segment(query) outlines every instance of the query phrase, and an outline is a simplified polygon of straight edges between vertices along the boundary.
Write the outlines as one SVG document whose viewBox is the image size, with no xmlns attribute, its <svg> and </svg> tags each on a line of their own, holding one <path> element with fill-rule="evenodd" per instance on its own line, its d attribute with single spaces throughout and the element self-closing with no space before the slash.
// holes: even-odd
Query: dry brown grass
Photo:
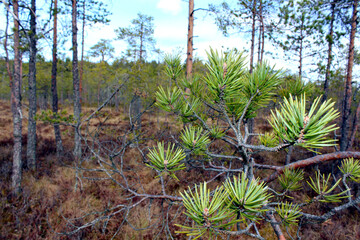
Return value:
<svg viewBox="0 0 360 240">
<path fill-rule="evenodd" d="M 105 234 L 101 230 L 101 226 L 97 225 L 82 232 L 69 237 L 55 234 L 68 230 L 67 222 L 63 217 L 74 218 L 89 212 L 105 209 L 108 205 L 123 203 L 125 192 L 110 181 L 97 181 L 83 180 L 81 189 L 74 193 L 75 175 L 70 156 L 72 147 L 73 133 L 70 127 L 61 126 L 64 145 L 68 152 L 60 159 L 56 158 L 53 131 L 52 126 L 38 122 L 38 146 L 39 168 L 37 172 L 25 172 L 23 180 L 23 195 L 18 198 L 11 198 L 9 184 L 11 170 L 12 146 L 12 124 L 11 113 L 8 102 L 0 101 L 0 185 L 1 189 L 0 206 L 0 239 L 109 239 L 117 230 L 122 218 L 121 214 L 110 220 Z M 360 239 L 360 215 L 355 211 L 349 210 L 327 222 L 320 225 L 309 225 L 304 228 L 301 233 L 303 239 Z M 166 142 L 170 140 L 168 131 L 176 135 L 183 126 L 175 121 L 173 116 L 157 116 L 153 114 L 145 114 L 142 119 L 142 130 L 146 135 L 155 138 L 145 143 L 150 147 L 155 145 L 155 140 Z M 126 166 L 132 171 L 126 172 L 127 176 L 135 181 L 134 171 L 144 184 L 144 190 L 149 193 L 155 194 L 160 192 L 159 186 L 159 179 L 154 171 L 144 165 L 138 152 L 134 149 L 129 149 L 126 153 Z M 216 175 L 200 170 L 192 170 L 177 172 L 179 181 L 174 181 L 168 177 L 164 177 L 167 184 L 168 194 L 176 195 L 181 191 L 194 184 L 206 180 Z M 110 119 L 105 123 L 106 127 L 102 134 L 102 139 L 113 139 L 118 135 L 124 134 L 128 130 L 129 126 L 127 117 L 110 108 L 106 108 L 105 111 Z M 143 228 L 155 222 L 161 210 L 159 203 L 153 203 L 150 208 L 155 217 L 148 221 L 148 202 L 130 212 L 129 221 L 134 227 Z M 116 239 L 153 239 L 155 233 L 154 229 L 135 231 L 126 223 Z M 259 163 L 280 165 L 284 163 L 285 152 L 278 153 L 264 153 L 256 155 L 256 161 Z M 276 239 L 270 224 L 263 222 L 259 222 L 258 226 L 262 235 L 267 239 Z M 215 152 L 218 148 L 232 155 L 233 150 L 220 141 L 216 141 L 211 147 Z M 305 210 L 312 213 L 320 214 L 329 210 L 322 205 L 313 205 Z M 261 118 L 256 123 L 261 133 L 270 130 L 265 118 Z M 311 191 L 307 186 L 303 192 L 293 193 L 296 199 L 306 200 Z M 100 116 L 90 122 L 90 131 L 95 130 L 106 116 Z M 294 160 L 307 157 L 309 153 L 297 148 L 293 153 Z M 84 116 L 91 115 L 93 108 L 83 107 Z M 97 215 L 91 215 L 85 219 L 79 220 L 78 225 L 92 219 Z M 97 168 L 96 163 L 88 162 L 82 167 Z M 24 144 L 26 144 L 26 119 L 23 123 Z M 186 239 L 184 235 L 173 234 L 176 239 Z M 210 187 L 215 187 L 223 178 L 218 178 Z M 266 176 L 267 171 L 257 172 L 260 177 Z M 172 225 L 169 229 L 173 232 L 179 229 Z M 183 215 L 178 218 L 180 222 L 184 220 Z M 294 235 L 296 229 L 292 228 L 290 232 Z M 244 237 L 231 239 L 249 239 Z M 271 183 L 275 188 L 277 183 Z M 308 170 L 307 175 L 312 173 Z"/>
</svg>

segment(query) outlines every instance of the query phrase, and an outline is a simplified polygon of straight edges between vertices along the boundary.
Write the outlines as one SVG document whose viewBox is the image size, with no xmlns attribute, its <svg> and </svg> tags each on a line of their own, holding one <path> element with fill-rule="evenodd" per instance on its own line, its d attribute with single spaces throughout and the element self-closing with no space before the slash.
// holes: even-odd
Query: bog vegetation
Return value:
<svg viewBox="0 0 360 240">
<path fill-rule="evenodd" d="M 105 3 L 94 1 L 51 2 L 50 13 L 52 48 L 52 60 L 43 57 L 36 47 L 47 35 L 37 26 L 36 1 L 14 1 L 2 1 L 6 14 L 6 28 L 3 36 L 5 56 L 0 59 L 0 69 L 3 73 L 0 88 L 0 181 L 2 192 L 0 199 L 0 238 L 9 239 L 282 239 L 360 239 L 359 203 L 360 160 L 358 123 L 360 111 L 358 85 L 353 79 L 353 68 L 358 62 L 355 40 L 357 24 L 357 1 L 239 1 L 233 6 L 227 2 L 207 6 L 219 28 L 226 36 L 232 29 L 245 28 L 251 32 L 250 51 L 208 49 L 206 61 L 193 58 L 193 32 L 194 17 L 200 9 L 194 9 L 194 0 L 189 1 L 187 62 L 183 62 L 181 54 L 164 55 L 161 61 L 146 61 L 149 55 L 162 52 L 155 47 L 153 17 L 139 13 L 128 27 L 118 27 L 116 40 L 125 40 L 129 46 L 121 58 L 115 58 L 111 41 L 104 39 L 92 47 L 88 56 L 101 59 L 98 63 L 84 57 L 83 38 L 81 60 L 78 60 L 78 19 L 82 24 L 82 37 L 86 24 L 107 23 L 109 14 Z M 265 60 L 265 38 L 280 47 L 288 54 L 295 56 L 300 72 L 293 74 Z M 57 20 L 71 11 L 72 58 L 58 57 Z M 314 57 L 318 79 L 306 82 L 305 56 Z M 347 57 L 334 62 L 333 54 L 347 50 Z M 14 21 L 13 34 L 7 34 L 11 16 Z M 278 12 L 279 23 L 267 19 Z M 343 47 L 344 36 L 351 36 L 348 45 Z M 345 20 L 342 25 L 336 22 L 338 18 Z M 28 11 L 30 21 L 23 19 Z M 317 58 L 310 52 L 319 52 Z M 22 60 L 28 55 L 29 61 Z"/>
</svg>

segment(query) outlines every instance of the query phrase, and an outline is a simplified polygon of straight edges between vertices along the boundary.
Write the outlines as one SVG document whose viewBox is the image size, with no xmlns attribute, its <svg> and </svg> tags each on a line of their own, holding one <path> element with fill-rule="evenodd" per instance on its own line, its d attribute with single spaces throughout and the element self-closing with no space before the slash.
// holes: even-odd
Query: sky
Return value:
<svg viewBox="0 0 360 240">
<path fill-rule="evenodd" d="M 98 25 L 87 31 L 86 45 L 88 50 L 99 41 L 99 37 L 106 39 L 115 39 L 116 35 L 114 29 L 121 27 L 127 27 L 131 25 L 131 20 L 136 18 L 138 13 L 140 13 L 154 17 L 154 37 L 156 41 L 156 47 L 166 54 L 172 53 L 179 54 L 185 59 L 186 57 L 187 35 L 188 21 L 188 0 L 133 0 L 129 1 L 117 0 L 107 0 L 108 7 L 113 13 L 110 18 L 111 20 L 108 25 Z M 239 33 L 232 34 L 228 37 L 224 36 L 215 23 L 214 17 L 210 12 L 203 10 L 199 10 L 195 12 L 194 33 L 194 57 L 202 60 L 206 60 L 206 51 L 211 48 L 219 50 L 225 50 L 235 48 L 242 50 L 250 50 L 250 36 Z M 298 70 L 296 64 L 282 60 L 282 53 L 277 58 L 276 65 L 278 68 L 289 69 L 294 73 Z M 195 9 L 208 9 L 208 4 L 219 4 L 223 1 L 217 0 L 195 0 Z M 111 43 L 115 48 L 116 53 L 115 56 L 121 56 L 123 51 L 127 48 L 126 41 L 115 40 Z M 152 60 L 162 60 L 164 56 L 155 54 L 151 56 Z M 272 44 L 268 43 L 264 46 L 268 49 L 273 48 Z M 235 0 L 228 0 L 229 5 L 237 1 Z M 270 55 L 268 60 L 273 60 Z M 277 49 L 273 49 L 278 52 Z"/>
<path fill-rule="evenodd" d="M 138 13 L 154 17 L 154 38 L 156 41 L 156 48 L 158 48 L 164 53 L 171 53 L 180 54 L 185 60 L 186 54 L 188 19 L 188 0 L 104 0 L 112 14 L 110 17 L 110 23 L 106 25 L 102 24 L 95 24 L 94 26 L 86 28 L 85 39 L 85 56 L 89 52 L 90 48 L 102 39 L 113 40 L 111 42 L 115 49 L 114 58 L 120 58 L 122 54 L 127 48 L 127 42 L 120 40 L 115 40 L 116 35 L 114 30 L 120 27 L 127 27 L 131 26 L 131 20 L 136 18 Z M 202 60 L 206 60 L 206 51 L 211 48 L 219 50 L 236 48 L 240 50 L 250 50 L 250 36 L 239 33 L 232 34 L 228 37 L 223 36 L 216 25 L 214 18 L 208 11 L 200 10 L 195 12 L 194 39 L 194 57 Z M 293 73 L 297 73 L 297 63 L 290 61 L 286 61 L 281 50 L 269 43 L 265 43 L 265 47 L 268 52 L 280 53 L 274 61 L 272 55 L 265 55 L 265 59 L 269 60 L 271 64 L 276 64 L 276 68 L 290 69 Z M 44 23 L 49 14 L 47 12 L 49 5 L 47 0 L 37 0 L 38 14 L 42 14 L 38 21 L 40 26 Z M 206 10 L 209 4 L 218 4 L 223 1 L 217 0 L 195 0 L 195 9 L 201 8 Z M 46 59 L 50 60 L 51 56 L 51 39 L 42 43 L 42 52 Z M 71 40 L 70 35 L 68 32 L 67 43 L 62 51 L 64 55 L 71 58 Z M 162 61 L 164 55 L 152 54 L 147 60 Z M 4 14 L 0 14 L 0 30 L 5 28 Z M 65 20 L 69 24 L 72 16 L 68 13 Z M 230 4 L 236 2 L 236 0 L 227 0 Z M 81 28 L 81 20 L 77 24 L 80 31 Z M 0 48 L 0 55 L 4 54 L 2 48 Z M 79 47 L 81 42 L 79 31 Z"/>
<path fill-rule="evenodd" d="M 114 29 L 121 27 L 128 27 L 132 19 L 136 18 L 139 13 L 154 17 L 154 37 L 156 41 L 156 46 L 166 53 L 175 53 L 179 52 L 185 55 L 187 40 L 188 16 L 188 2 L 181 0 L 135 0 L 129 1 L 113 0 L 108 2 L 110 8 L 113 12 L 112 16 L 110 17 L 111 21 L 109 25 L 96 26 L 87 32 L 86 42 L 88 47 L 94 45 L 99 40 L 99 36 L 105 39 L 114 39 L 116 36 Z M 224 37 L 215 24 L 214 19 L 207 11 L 200 10 L 195 13 L 194 41 L 195 56 L 205 60 L 206 55 L 205 51 L 211 47 L 220 50 L 223 45 L 225 48 L 234 48 L 232 47 L 242 48 L 245 43 L 240 36 L 234 36 L 230 38 Z M 119 40 L 111 42 L 115 48 L 117 56 L 121 55 L 121 52 L 125 50 L 127 46 L 124 41 Z M 195 0 L 195 9 L 200 8 L 208 8 L 208 3 L 216 3 L 220 0 L 215 1 L 203 0 Z"/>
</svg>

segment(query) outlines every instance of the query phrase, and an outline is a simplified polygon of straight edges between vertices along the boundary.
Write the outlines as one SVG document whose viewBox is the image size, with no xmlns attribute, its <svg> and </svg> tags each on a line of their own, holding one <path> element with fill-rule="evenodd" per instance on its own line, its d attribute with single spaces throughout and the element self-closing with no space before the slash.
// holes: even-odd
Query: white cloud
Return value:
<svg viewBox="0 0 360 240">
<path fill-rule="evenodd" d="M 169 22 L 171 23 L 163 23 L 155 28 L 154 35 L 156 39 L 160 39 L 177 41 L 177 40 L 181 39 L 185 39 L 184 42 L 186 42 L 187 30 L 187 25 L 179 24 L 175 22 L 175 23 Z"/>
<path fill-rule="evenodd" d="M 177 15 L 181 10 L 181 0 L 159 0 L 158 5 L 157 3 L 157 8 L 161 9 L 162 10 L 167 13 L 169 13 L 173 15 Z"/>
</svg>

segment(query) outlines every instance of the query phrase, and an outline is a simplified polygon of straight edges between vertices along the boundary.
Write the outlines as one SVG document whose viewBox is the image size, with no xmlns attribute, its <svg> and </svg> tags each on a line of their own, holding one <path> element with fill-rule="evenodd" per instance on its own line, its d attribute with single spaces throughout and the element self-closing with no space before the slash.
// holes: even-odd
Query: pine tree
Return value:
<svg viewBox="0 0 360 240">
<path fill-rule="evenodd" d="M 155 41 L 153 37 L 154 32 L 153 17 L 138 13 L 138 18 L 131 20 L 131 26 L 126 28 L 121 27 L 115 30 L 117 36 L 117 40 L 125 40 L 128 44 L 129 47 L 127 51 L 127 55 L 135 61 L 143 62 L 146 58 L 146 54 L 155 49 Z"/>
</svg>

